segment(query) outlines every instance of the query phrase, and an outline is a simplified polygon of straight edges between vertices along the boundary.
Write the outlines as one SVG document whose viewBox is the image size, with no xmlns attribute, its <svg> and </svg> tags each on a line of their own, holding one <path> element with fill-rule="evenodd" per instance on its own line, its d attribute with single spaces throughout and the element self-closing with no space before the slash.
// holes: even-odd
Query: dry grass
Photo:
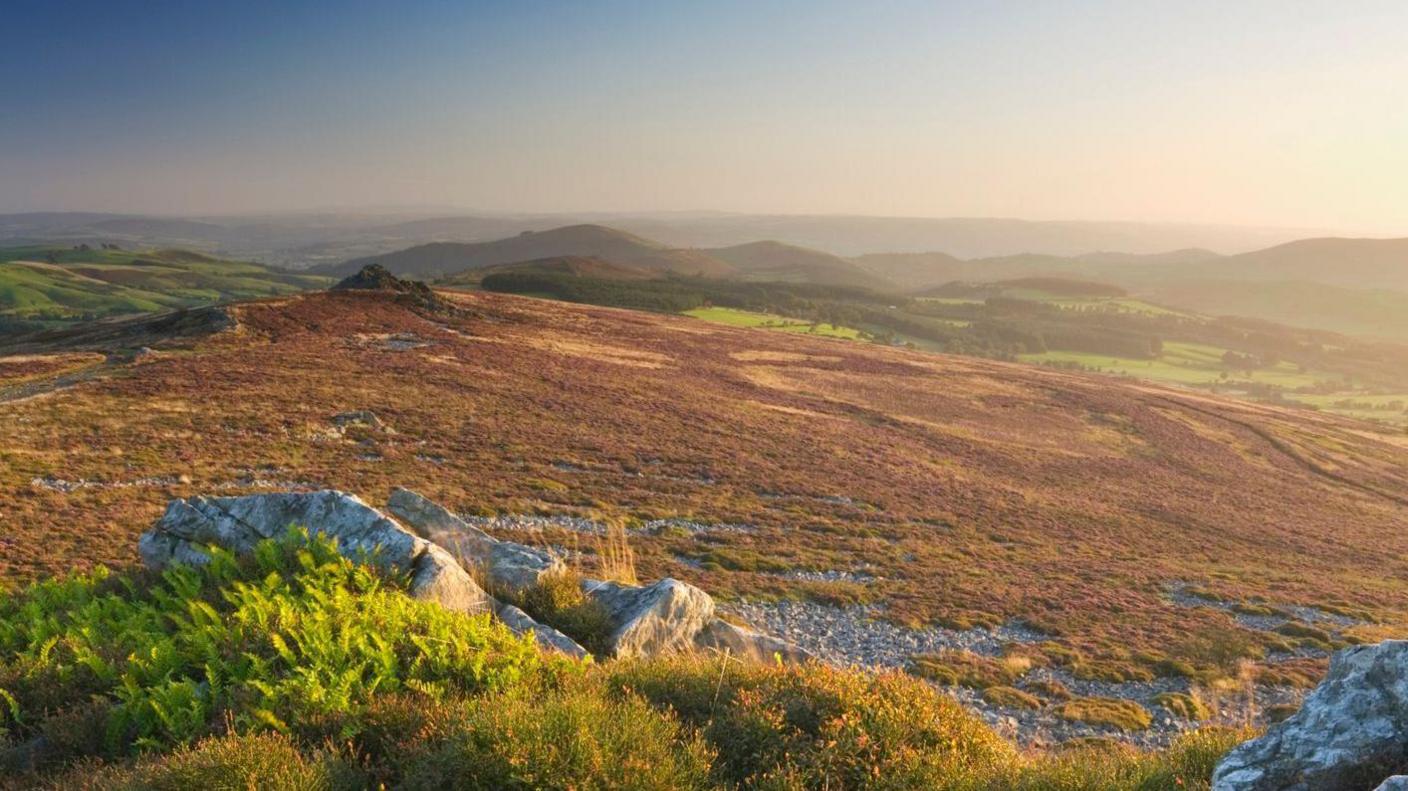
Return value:
<svg viewBox="0 0 1408 791">
<path fill-rule="evenodd" d="M 613 518 L 607 522 L 605 532 L 596 542 L 596 557 L 598 573 L 602 579 L 632 585 L 640 584 L 636 571 L 635 558 L 623 520 L 619 518 Z"/>
</svg>

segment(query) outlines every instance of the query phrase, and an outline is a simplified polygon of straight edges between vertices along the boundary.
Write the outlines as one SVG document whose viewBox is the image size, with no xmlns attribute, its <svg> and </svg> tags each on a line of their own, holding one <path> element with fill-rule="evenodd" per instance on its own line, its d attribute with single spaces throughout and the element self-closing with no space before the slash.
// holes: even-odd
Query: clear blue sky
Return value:
<svg viewBox="0 0 1408 791">
<path fill-rule="evenodd" d="M 4 0 L 5 45 L 0 55 L 0 210 L 81 209 L 190 213 L 378 205 L 445 205 L 502 210 L 718 210 L 1198 221 L 1408 231 L 1408 2 L 1249 0 L 1238 2 L 940 2 L 936 0 L 637 2 L 217 2 Z"/>
</svg>

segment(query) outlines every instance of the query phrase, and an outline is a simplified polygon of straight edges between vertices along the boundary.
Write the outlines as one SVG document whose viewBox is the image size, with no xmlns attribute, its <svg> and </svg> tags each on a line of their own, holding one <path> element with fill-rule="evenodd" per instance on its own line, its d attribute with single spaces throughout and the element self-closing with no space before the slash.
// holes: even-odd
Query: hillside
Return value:
<svg viewBox="0 0 1408 791">
<path fill-rule="evenodd" d="M 1385 288 L 1408 291 L 1408 239 L 1366 239 L 1321 238 L 1302 240 L 1230 257 L 1224 261 L 1201 268 L 1202 273 L 1241 279 L 1314 281 L 1355 288 Z"/>
<path fill-rule="evenodd" d="M 547 258 L 496 265 L 467 270 L 437 281 L 438 285 L 450 287 L 478 284 L 486 277 L 505 274 L 585 277 L 603 280 L 648 280 L 660 277 L 661 273 L 646 269 L 621 265 L 595 256 L 556 256 Z"/>
<path fill-rule="evenodd" d="M 633 267 L 655 271 L 708 276 L 726 275 L 733 271 L 728 264 L 696 251 L 671 249 L 659 243 L 599 225 L 577 225 L 539 232 L 526 232 L 510 238 L 480 243 L 435 243 L 413 247 L 393 253 L 356 259 L 318 269 L 320 273 L 339 276 L 350 274 L 371 263 L 378 263 L 396 275 L 427 279 L 435 279 L 467 270 L 559 256 L 590 256 Z"/>
<path fill-rule="evenodd" d="M 34 246 L 0 249 L 0 321 L 18 329 L 41 327 L 49 324 L 109 316 L 151 312 L 218 302 L 290 293 L 327 284 L 327 278 L 276 271 L 257 264 L 222 260 L 183 250 L 138 251 Z"/>
<path fill-rule="evenodd" d="M 1178 690 L 1252 660 L 1262 704 L 1279 702 L 1320 673 L 1329 647 L 1407 626 L 1408 444 L 1354 421 L 1053 370 L 486 293 L 443 293 L 463 310 L 424 315 L 375 292 L 328 292 L 243 304 L 227 309 L 238 328 L 150 345 L 154 351 L 124 361 L 55 342 L 0 359 L 1 508 L 8 524 L 0 572 L 11 583 L 103 563 L 129 569 L 134 541 L 173 495 L 333 486 L 381 503 L 394 485 L 411 486 L 468 514 L 505 516 L 485 526 L 510 531 L 537 524 L 546 545 L 574 546 L 583 523 L 558 517 L 673 519 L 679 528 L 632 532 L 641 578 L 677 577 L 714 592 L 740 616 L 843 661 L 944 668 L 914 654 L 977 646 L 988 652 L 1030 644 L 1067 665 L 1042 672 L 1150 706 L 1146 677 Z M 336 416 L 364 412 L 377 421 L 349 426 Z M 1264 620 L 1242 621 L 1238 608 L 1274 614 Z"/>
<path fill-rule="evenodd" d="M 896 288 L 888 279 L 875 275 L 844 259 L 827 253 L 772 241 L 761 241 L 729 247 L 708 249 L 702 252 L 729 264 L 746 279 L 775 282 L 797 282 L 836 286 L 864 288 L 876 291 L 891 291 Z"/>
</svg>

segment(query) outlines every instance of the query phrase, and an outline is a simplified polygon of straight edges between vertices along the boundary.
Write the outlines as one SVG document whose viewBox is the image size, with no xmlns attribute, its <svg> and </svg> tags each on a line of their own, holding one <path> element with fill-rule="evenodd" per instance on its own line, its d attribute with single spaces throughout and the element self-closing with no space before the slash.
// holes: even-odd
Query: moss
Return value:
<svg viewBox="0 0 1408 791">
<path fill-rule="evenodd" d="M 1117 698 L 1090 697 L 1086 698 L 1075 698 L 1062 704 L 1057 710 L 1057 714 L 1064 719 L 1095 725 L 1109 726 L 1124 731 L 1135 731 L 1147 729 L 1152 722 L 1152 715 L 1142 706 L 1132 701 Z"/>
<path fill-rule="evenodd" d="M 991 704 L 1002 707 L 1030 709 L 1034 710 L 1042 707 L 1042 701 L 1030 693 L 1008 686 L 992 686 L 983 690 L 982 696 L 984 700 Z"/>
<path fill-rule="evenodd" d="M 1174 692 L 1160 693 L 1154 698 L 1154 702 L 1176 716 L 1189 721 L 1202 721 L 1207 719 L 1211 716 L 1211 712 L 1203 702 L 1195 697 L 1186 693 Z"/>
</svg>

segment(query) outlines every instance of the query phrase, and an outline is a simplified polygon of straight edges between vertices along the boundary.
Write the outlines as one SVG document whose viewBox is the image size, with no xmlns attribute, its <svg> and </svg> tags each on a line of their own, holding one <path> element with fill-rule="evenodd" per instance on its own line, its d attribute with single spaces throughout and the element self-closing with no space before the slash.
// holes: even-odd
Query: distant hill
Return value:
<svg viewBox="0 0 1408 791">
<path fill-rule="evenodd" d="M 36 328 L 78 320 L 191 307 L 225 301 L 285 294 L 327 285 L 328 278 L 278 271 L 258 264 L 227 261 L 184 250 L 143 251 L 139 252 L 109 249 L 40 247 L 0 248 L 0 327 L 10 330 Z"/>
<path fill-rule="evenodd" d="M 470 270 L 517 262 L 564 256 L 591 256 L 645 270 L 704 276 L 721 276 L 733 273 L 731 265 L 698 251 L 672 249 L 660 243 L 600 225 L 576 225 L 538 232 L 525 232 L 516 236 L 491 242 L 471 243 L 433 243 L 383 255 L 369 256 L 318 269 L 323 274 L 345 276 L 370 263 L 379 263 L 397 276 L 433 279 Z"/>
<path fill-rule="evenodd" d="M 562 275 L 609 280 L 646 280 L 658 278 L 662 274 L 651 270 L 620 265 L 595 256 L 556 256 L 547 258 L 503 264 L 468 270 L 438 281 L 437 285 L 449 286 L 462 285 L 472 285 L 491 275 L 512 273 L 525 274 Z"/>
<path fill-rule="evenodd" d="M 851 260 L 862 269 L 887 280 L 906 290 L 919 291 L 938 286 L 955 280 L 964 279 L 972 270 L 966 261 L 942 252 L 925 253 L 885 253 L 861 255 Z"/>
<path fill-rule="evenodd" d="M 1199 273 L 1239 279 L 1294 280 L 1320 282 L 1355 288 L 1384 288 L 1408 290 L 1408 238 L 1382 239 L 1318 238 L 1297 241 L 1230 257 L 1196 269 Z"/>
<path fill-rule="evenodd" d="M 1098 282 L 1056 277 L 1030 277 L 983 283 L 952 282 L 923 292 L 922 296 L 981 298 L 1004 296 L 1018 298 L 1041 299 L 1113 299 L 1127 296 L 1128 292 L 1119 286 Z"/>
<path fill-rule="evenodd" d="M 862 268 L 853 262 L 824 252 L 772 241 L 761 241 L 739 245 L 705 250 L 708 255 L 726 262 L 747 279 L 763 281 L 800 282 L 865 288 L 878 291 L 895 290 L 895 285 L 885 278 Z"/>
</svg>

